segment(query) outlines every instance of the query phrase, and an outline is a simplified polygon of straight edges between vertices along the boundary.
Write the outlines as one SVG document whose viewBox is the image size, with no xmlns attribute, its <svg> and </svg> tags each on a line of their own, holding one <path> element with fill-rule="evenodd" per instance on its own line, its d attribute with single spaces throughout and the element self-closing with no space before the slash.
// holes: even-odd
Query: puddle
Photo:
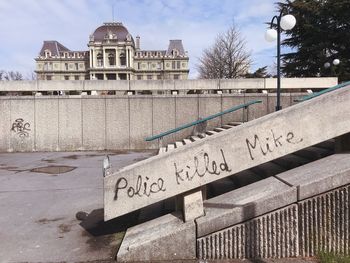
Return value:
<svg viewBox="0 0 350 263">
<path fill-rule="evenodd" d="M 69 172 L 75 169 L 76 169 L 76 167 L 68 166 L 48 166 L 44 167 L 40 167 L 36 168 L 30 170 L 30 172 L 43 173 L 55 175 Z"/>
</svg>

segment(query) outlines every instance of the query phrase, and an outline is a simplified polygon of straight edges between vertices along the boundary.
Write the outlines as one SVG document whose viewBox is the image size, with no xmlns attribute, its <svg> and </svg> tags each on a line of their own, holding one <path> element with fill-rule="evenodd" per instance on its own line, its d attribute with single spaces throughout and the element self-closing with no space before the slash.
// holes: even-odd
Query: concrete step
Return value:
<svg viewBox="0 0 350 263">
<path fill-rule="evenodd" d="M 214 128 L 214 131 L 219 132 L 225 131 L 227 129 L 221 128 Z"/>
<path fill-rule="evenodd" d="M 189 139 L 183 139 L 183 143 L 184 145 L 188 145 L 189 144 L 193 142 Z"/>
<path fill-rule="evenodd" d="M 168 144 L 167 147 L 167 152 L 168 152 L 175 149 L 175 145 L 173 144 Z"/>
<path fill-rule="evenodd" d="M 191 135 L 190 140 L 194 142 L 195 141 L 201 140 L 201 138 L 197 136 L 192 136 Z"/>
<path fill-rule="evenodd" d="M 166 147 L 162 147 L 160 148 L 159 149 L 158 154 L 164 154 L 167 150 L 167 148 Z"/>
<path fill-rule="evenodd" d="M 205 133 L 200 133 L 202 134 L 198 134 L 198 137 L 202 139 L 206 137 L 208 135 Z"/>
<path fill-rule="evenodd" d="M 209 136 L 213 135 L 218 134 L 218 132 L 211 130 L 210 131 L 206 131 L 206 134 L 211 135 Z"/>
<path fill-rule="evenodd" d="M 176 148 L 179 148 L 185 145 L 184 144 L 182 141 L 176 141 L 175 144 Z"/>
<path fill-rule="evenodd" d="M 236 126 L 226 124 L 221 126 L 223 127 L 222 128 L 226 129 L 230 129 Z"/>
<path fill-rule="evenodd" d="M 242 124 L 244 122 L 229 122 L 228 125 L 237 126 Z"/>
</svg>

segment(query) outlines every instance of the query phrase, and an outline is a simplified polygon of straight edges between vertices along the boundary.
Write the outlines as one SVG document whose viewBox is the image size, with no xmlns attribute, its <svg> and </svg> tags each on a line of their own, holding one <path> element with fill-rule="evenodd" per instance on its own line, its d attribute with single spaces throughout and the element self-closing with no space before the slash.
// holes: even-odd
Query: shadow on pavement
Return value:
<svg viewBox="0 0 350 263">
<path fill-rule="evenodd" d="M 85 229 L 88 233 L 95 237 L 112 234 L 120 232 L 125 232 L 128 228 L 137 224 L 137 221 L 139 212 L 137 211 L 130 213 L 115 219 L 110 220 L 105 222 L 104 219 L 104 212 L 103 208 L 99 209 L 96 209 L 89 213 L 81 211 L 76 214 L 76 218 L 82 222 L 79 225 Z"/>
</svg>

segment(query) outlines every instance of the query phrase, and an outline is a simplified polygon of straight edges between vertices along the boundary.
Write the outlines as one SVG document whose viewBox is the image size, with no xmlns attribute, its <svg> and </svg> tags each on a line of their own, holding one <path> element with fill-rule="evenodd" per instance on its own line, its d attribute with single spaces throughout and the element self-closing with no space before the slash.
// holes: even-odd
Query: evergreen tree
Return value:
<svg viewBox="0 0 350 263">
<path fill-rule="evenodd" d="M 278 3 L 279 10 L 286 8 L 288 12 L 296 17 L 297 23 L 293 30 L 286 31 L 287 37 L 281 44 L 285 46 L 291 47 L 293 51 L 282 55 L 283 64 L 282 71 L 287 77 L 303 77 L 326 76 L 338 76 L 340 81 L 350 80 L 350 25 L 349 20 L 350 0 L 286 0 Z M 332 65 L 333 60 L 337 58 L 341 63 L 337 66 Z M 323 68 L 326 62 L 331 63 L 331 68 Z"/>
</svg>

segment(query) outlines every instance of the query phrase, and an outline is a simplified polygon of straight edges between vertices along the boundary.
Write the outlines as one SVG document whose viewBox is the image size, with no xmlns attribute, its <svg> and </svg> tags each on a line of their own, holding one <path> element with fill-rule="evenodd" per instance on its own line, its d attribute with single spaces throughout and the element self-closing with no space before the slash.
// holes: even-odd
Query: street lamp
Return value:
<svg viewBox="0 0 350 263">
<path fill-rule="evenodd" d="M 281 82 L 280 61 L 280 39 L 281 29 L 285 30 L 289 30 L 293 28 L 296 24 L 296 20 L 294 16 L 289 14 L 287 15 L 282 16 L 283 12 L 285 9 L 284 7 L 280 12 L 279 16 L 274 16 L 271 21 L 270 24 L 270 28 L 266 31 L 265 35 L 265 39 L 269 42 L 275 41 L 277 38 L 277 100 L 276 111 L 279 111 L 282 107 L 281 108 L 280 97 Z M 273 24 L 273 23 L 276 18 L 276 20 L 277 24 Z M 272 27 L 276 26 L 277 30 Z"/>
<path fill-rule="evenodd" d="M 334 59 L 332 63 L 333 63 L 334 66 L 336 66 L 340 64 L 340 60 L 338 59 Z M 330 68 L 331 64 L 328 62 L 327 61 L 324 65 L 324 67 L 327 68 L 325 69 Z"/>
</svg>

